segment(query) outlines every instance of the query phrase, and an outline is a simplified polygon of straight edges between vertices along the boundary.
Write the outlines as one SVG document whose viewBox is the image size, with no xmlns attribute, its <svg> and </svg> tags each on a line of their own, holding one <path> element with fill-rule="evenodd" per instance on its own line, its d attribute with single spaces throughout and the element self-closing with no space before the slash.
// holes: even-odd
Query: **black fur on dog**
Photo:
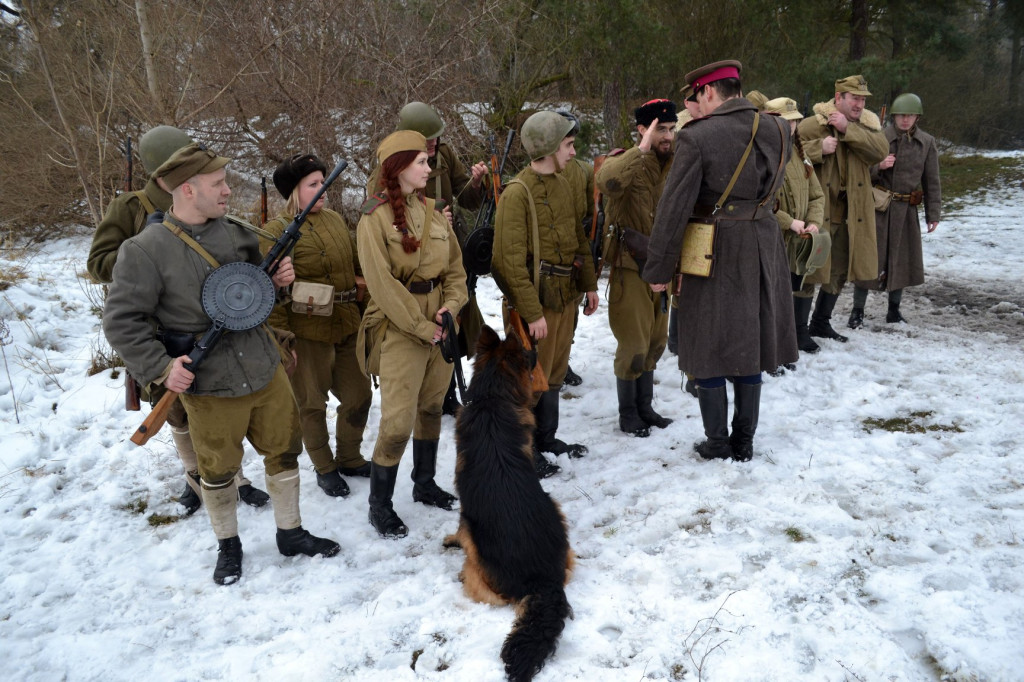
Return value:
<svg viewBox="0 0 1024 682">
<path fill-rule="evenodd" d="M 445 546 L 462 546 L 466 556 L 460 577 L 467 595 L 474 600 L 495 605 L 516 604 L 517 618 L 500 652 L 508 678 L 514 682 L 530 681 L 555 649 L 566 619 L 573 615 L 564 591 L 575 562 L 568 541 L 566 522 L 558 506 L 542 488 L 534 469 L 532 450 L 533 417 L 530 373 L 535 362 L 514 333 L 503 341 L 486 325 L 479 338 L 467 403 L 459 412 L 456 428 L 457 455 L 456 484 L 461 506 L 459 530 L 445 539 Z"/>
</svg>

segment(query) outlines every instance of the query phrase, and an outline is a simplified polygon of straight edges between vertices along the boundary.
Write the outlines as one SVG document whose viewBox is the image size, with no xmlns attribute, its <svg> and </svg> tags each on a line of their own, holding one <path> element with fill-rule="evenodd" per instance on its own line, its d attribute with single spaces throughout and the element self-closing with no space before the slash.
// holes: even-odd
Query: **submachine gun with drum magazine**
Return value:
<svg viewBox="0 0 1024 682">
<path fill-rule="evenodd" d="M 183 366 L 194 374 L 209 352 L 219 341 L 225 332 L 248 330 L 262 325 L 269 317 L 276 301 L 276 289 L 272 280 L 283 259 L 288 256 L 301 236 L 300 229 L 312 209 L 330 186 L 348 165 L 343 159 L 335 167 L 306 207 L 296 216 L 268 252 L 259 266 L 242 261 L 222 265 L 207 276 L 202 287 L 202 307 L 214 324 L 202 335 L 188 354 L 188 360 Z M 134 444 L 143 445 L 161 428 L 173 403 L 179 397 L 177 393 L 168 389 L 130 439 Z"/>
</svg>

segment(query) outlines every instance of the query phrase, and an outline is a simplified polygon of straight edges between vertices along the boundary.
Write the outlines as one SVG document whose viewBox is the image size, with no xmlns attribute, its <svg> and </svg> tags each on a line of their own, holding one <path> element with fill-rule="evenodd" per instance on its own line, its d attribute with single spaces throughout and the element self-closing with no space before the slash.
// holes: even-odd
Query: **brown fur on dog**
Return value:
<svg viewBox="0 0 1024 682">
<path fill-rule="evenodd" d="M 515 335 L 503 341 L 486 325 L 479 338 L 467 403 L 459 412 L 456 429 L 457 456 L 456 483 L 461 508 L 458 532 L 445 538 L 445 546 L 462 546 L 466 556 L 460 577 L 469 598 L 492 605 L 515 604 L 517 619 L 501 650 L 508 678 L 516 682 L 531 680 L 554 651 L 566 618 L 572 615 L 564 590 L 575 562 L 569 544 L 565 519 L 558 506 L 542 488 L 534 470 L 532 448 L 534 420 L 530 405 L 532 395 L 530 373 L 534 361 Z"/>
</svg>

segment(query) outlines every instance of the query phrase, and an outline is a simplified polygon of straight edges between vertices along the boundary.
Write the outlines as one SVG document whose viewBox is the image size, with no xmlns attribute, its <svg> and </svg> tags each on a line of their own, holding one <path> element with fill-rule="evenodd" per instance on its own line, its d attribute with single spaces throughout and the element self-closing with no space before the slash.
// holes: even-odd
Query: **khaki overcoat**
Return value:
<svg viewBox="0 0 1024 682">
<path fill-rule="evenodd" d="M 791 273 L 796 273 L 797 269 L 795 260 L 792 255 L 794 250 L 790 248 L 793 241 L 801 238 L 790 229 L 794 220 L 801 220 L 808 224 L 818 225 L 820 231 L 828 231 L 828 226 L 823 224 L 825 199 L 820 183 L 809 160 L 801 159 L 795 148 L 786 166 L 786 174 L 783 186 L 778 195 L 779 207 L 776 215 L 787 249 Z M 804 285 L 829 282 L 829 270 L 827 265 L 804 277 Z"/>
<path fill-rule="evenodd" d="M 858 121 L 850 121 L 845 133 L 840 133 L 828 123 L 828 116 L 837 109 L 833 100 L 814 104 L 813 115 L 801 120 L 797 130 L 807 156 L 814 165 L 826 198 L 825 215 L 832 225 L 846 224 L 849 242 L 847 281 L 874 279 L 877 275 L 878 267 L 873 198 L 871 191 L 870 167 L 885 158 L 888 152 L 888 147 L 877 115 L 864 108 Z M 834 154 L 822 155 L 821 140 L 834 135 L 840 141 Z M 836 239 L 835 230 L 830 227 L 834 246 L 845 242 Z"/>
<path fill-rule="evenodd" d="M 678 366 L 699 379 L 726 376 L 750 376 L 798 360 L 789 269 L 778 223 L 772 214 L 753 221 L 718 220 L 713 277 L 683 276 L 679 307 Z M 674 159 L 656 213 L 643 280 L 650 283 L 669 284 L 677 269 L 685 226 L 696 205 L 714 205 L 724 191 L 750 138 L 756 107 L 743 97 L 725 100 L 712 114 L 687 124 L 676 134 Z M 792 145 L 787 122 L 772 116 L 762 115 L 753 149 L 730 195 L 730 201 L 761 200 L 770 195 Z M 766 204 L 773 206 L 774 196 Z"/>
<path fill-rule="evenodd" d="M 87 270 L 93 279 L 101 283 L 110 283 L 118 250 L 123 242 L 140 233 L 145 226 L 147 214 L 152 210 L 167 211 L 172 203 L 171 195 L 163 190 L 154 179 L 150 179 L 144 189 L 120 194 L 109 204 L 106 213 L 95 231 L 87 260 Z"/>
</svg>

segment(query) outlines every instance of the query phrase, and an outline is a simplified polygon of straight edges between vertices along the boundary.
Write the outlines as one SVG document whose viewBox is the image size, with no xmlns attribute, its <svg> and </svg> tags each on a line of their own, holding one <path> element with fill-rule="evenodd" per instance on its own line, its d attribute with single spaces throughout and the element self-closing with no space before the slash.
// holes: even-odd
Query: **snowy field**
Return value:
<svg viewBox="0 0 1024 682">
<path fill-rule="evenodd" d="M 924 239 L 927 284 L 907 291 L 902 309 L 910 324 L 885 325 L 885 295 L 871 294 L 865 327 L 801 360 L 797 372 L 766 379 L 752 463 L 704 462 L 690 448 L 702 433 L 696 400 L 682 392 L 674 358 L 666 356 L 656 373 L 656 409 L 677 421 L 644 440 L 618 432 L 611 338 L 604 308 L 581 321 L 571 360 L 585 384 L 563 392 L 560 435 L 589 445 L 585 460 L 559 460 L 563 473 L 543 483 L 567 515 L 579 567 L 566 592 L 576 614 L 538 680 L 616 681 L 667 680 L 818 682 L 900 680 L 1015 681 L 1024 676 L 1024 189 L 1018 187 L 977 195 Z M 183 477 L 166 428 L 143 449 L 127 440 L 145 413 L 125 413 L 121 377 L 85 376 L 95 349 L 104 348 L 96 308 L 100 291 L 82 280 L 90 234 L 81 234 L 26 253 L 9 247 L 0 253 L 0 269 L 24 274 L 0 296 L 7 371 L 0 374 L 0 676 L 9 681 L 100 680 L 503 680 L 498 653 L 514 611 L 471 603 L 456 580 L 463 556 L 440 545 L 456 527 L 457 514 L 412 503 L 408 454 L 396 489 L 395 508 L 411 529 L 405 540 L 380 540 L 367 521 L 367 479 L 349 479 L 353 495 L 337 500 L 320 493 L 307 456 L 300 459 L 304 526 L 343 545 L 335 559 L 284 558 L 276 551 L 272 510 L 239 507 L 245 573 L 239 584 L 222 588 L 211 581 L 217 545 L 205 512 L 166 525 L 150 526 L 150 514 L 176 515 Z M 437 480 L 451 490 L 455 454 L 452 418 L 445 418 Z M 486 279 L 479 288 L 482 308 L 492 326 L 500 319 L 497 289 Z M 250 450 L 244 470 L 264 490 L 262 467 Z M 362 451 L 369 456 L 380 415 L 375 402 Z M 843 331 L 850 306 L 849 287 L 840 300 L 834 322 Z"/>
</svg>

